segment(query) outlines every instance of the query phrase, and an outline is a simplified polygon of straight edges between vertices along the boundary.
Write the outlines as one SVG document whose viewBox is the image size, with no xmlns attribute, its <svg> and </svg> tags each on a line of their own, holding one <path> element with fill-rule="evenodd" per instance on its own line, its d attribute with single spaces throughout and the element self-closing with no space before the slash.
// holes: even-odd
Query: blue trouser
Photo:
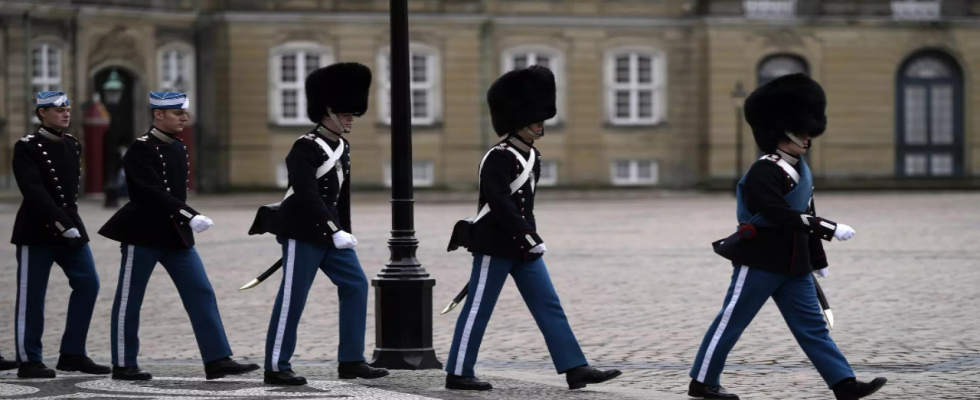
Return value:
<svg viewBox="0 0 980 400">
<path fill-rule="evenodd" d="M 122 265 L 112 310 L 111 327 L 112 365 L 120 367 L 137 366 L 137 356 L 139 352 L 138 332 L 141 306 L 147 285 L 155 265 L 159 262 L 166 269 L 177 289 L 190 320 L 204 364 L 232 355 L 220 316 L 214 291 L 207 277 L 204 266 L 195 248 L 176 249 L 136 246 L 122 243 Z"/>
<path fill-rule="evenodd" d="M 322 270 L 337 287 L 339 302 L 339 346 L 337 358 L 339 362 L 350 362 L 365 361 L 364 355 L 367 303 L 369 288 L 367 279 L 359 263 L 356 253 L 353 249 L 343 249 L 280 237 L 276 240 L 283 246 L 283 277 L 270 321 L 266 344 L 265 370 L 282 371 L 291 370 L 290 360 L 296 347 L 297 329 L 311 286 L 318 271 Z"/>
<path fill-rule="evenodd" d="M 62 267 L 69 281 L 69 285 L 72 289 L 68 306 L 66 326 L 60 349 L 60 354 L 79 355 L 86 355 L 86 340 L 99 288 L 99 280 L 93 257 L 88 244 L 76 246 L 37 246 L 17 245 L 18 268 L 17 273 L 18 284 L 16 308 L 15 333 L 17 349 L 16 358 L 18 362 L 43 361 L 41 340 L 44 326 L 44 304 L 51 267 L 55 263 Z"/>
<path fill-rule="evenodd" d="M 846 378 L 853 378 L 854 374 L 847 361 L 830 336 L 820 308 L 811 274 L 796 276 L 788 274 L 768 272 L 743 266 L 735 266 L 731 283 L 724 301 L 724 306 L 706 333 L 690 374 L 693 379 L 709 385 L 718 385 L 728 354 L 751 321 L 768 299 L 772 297 L 797 341 L 830 388 Z"/>
<path fill-rule="evenodd" d="M 551 281 L 543 259 L 527 261 L 475 254 L 468 290 L 469 295 L 457 321 L 453 340 L 446 367 L 448 373 L 460 376 L 474 376 L 474 368 L 484 333 L 494 307 L 508 275 L 512 275 L 523 298 L 544 337 L 558 374 L 588 363 L 572 331 Z"/>
</svg>

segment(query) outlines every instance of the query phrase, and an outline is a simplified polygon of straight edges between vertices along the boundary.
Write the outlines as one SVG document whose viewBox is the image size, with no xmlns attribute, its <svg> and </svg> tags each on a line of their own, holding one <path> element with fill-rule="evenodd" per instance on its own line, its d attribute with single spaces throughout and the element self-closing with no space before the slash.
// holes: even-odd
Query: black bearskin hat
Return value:
<svg viewBox="0 0 980 400">
<path fill-rule="evenodd" d="M 328 108 L 335 113 L 351 113 L 358 117 L 364 114 L 368 107 L 368 98 L 372 77 L 370 69 L 362 64 L 353 62 L 337 63 L 315 70 L 306 78 L 305 85 L 307 104 L 307 114 L 312 123 L 320 123 Z"/>
<path fill-rule="evenodd" d="M 789 140 L 785 132 L 791 132 L 795 134 L 808 134 L 812 139 L 825 133 L 827 121 L 825 113 L 826 105 L 826 96 L 821 86 L 805 74 L 797 73 L 776 78 L 756 89 L 745 101 L 744 109 L 745 117 L 752 129 L 756 143 L 763 152 L 775 152 L 779 142 Z"/>
<path fill-rule="evenodd" d="M 530 68 L 514 70 L 506 73 L 493 83 L 487 93 L 487 100 L 489 105 L 493 127 L 500 137 L 534 123 L 548 120 L 556 115 L 556 85 L 554 75 L 549 69 L 541 66 L 531 66 Z"/>
</svg>

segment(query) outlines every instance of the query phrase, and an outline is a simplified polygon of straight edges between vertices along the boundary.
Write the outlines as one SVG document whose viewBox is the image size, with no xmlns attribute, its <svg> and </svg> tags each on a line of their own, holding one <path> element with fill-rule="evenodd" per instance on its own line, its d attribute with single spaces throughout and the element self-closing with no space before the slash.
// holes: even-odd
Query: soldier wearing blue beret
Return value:
<svg viewBox="0 0 980 400">
<path fill-rule="evenodd" d="M 79 194 L 81 174 L 81 144 L 77 139 L 63 131 L 70 125 L 71 103 L 63 91 L 38 92 L 35 113 L 41 124 L 36 131 L 17 142 L 14 149 L 13 169 L 17 183 L 24 199 L 18 211 L 11 242 L 16 245 L 18 263 L 15 329 L 16 341 L 16 359 L 19 364 L 18 376 L 24 378 L 53 378 L 57 373 L 43 364 L 41 340 L 44 322 L 44 303 L 51 266 L 56 263 L 63 268 L 72 289 L 67 316 L 67 323 L 60 350 L 61 355 L 56 368 L 63 371 L 77 371 L 93 374 L 107 374 L 111 371 L 107 366 L 97 365 L 86 355 L 86 340 L 99 288 L 99 280 L 85 227 L 78 213 L 77 199 Z"/>
<path fill-rule="evenodd" d="M 213 225 L 212 221 L 186 204 L 190 167 L 186 147 L 176 135 L 189 120 L 187 95 L 183 93 L 151 92 L 149 98 L 154 124 L 146 134 L 136 138 L 122 160 L 131 199 L 98 231 L 102 236 L 121 242 L 122 260 L 119 279 L 112 310 L 111 349 L 114 379 L 129 380 L 150 380 L 152 376 L 138 367 L 139 340 L 138 336 L 140 309 L 148 281 L 156 263 L 162 264 L 174 282 L 190 319 L 204 364 L 207 380 L 258 370 L 258 365 L 238 363 L 230 358 L 232 354 L 219 313 L 214 291 L 207 277 L 204 266 L 194 246 L 194 234 L 203 232 Z"/>
</svg>

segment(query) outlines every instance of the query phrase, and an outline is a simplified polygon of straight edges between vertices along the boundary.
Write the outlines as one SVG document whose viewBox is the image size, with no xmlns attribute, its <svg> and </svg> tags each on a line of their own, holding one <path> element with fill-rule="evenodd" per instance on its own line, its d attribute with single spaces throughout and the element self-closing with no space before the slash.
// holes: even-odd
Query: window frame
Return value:
<svg viewBox="0 0 980 400">
<path fill-rule="evenodd" d="M 38 92 L 43 91 L 63 91 L 64 75 L 64 44 L 51 40 L 37 40 L 31 44 L 30 52 L 27 56 L 30 64 L 30 68 L 27 72 L 30 78 L 31 89 L 34 93 L 29 93 L 30 98 L 35 98 Z M 53 48 L 58 60 L 58 64 L 56 69 L 57 77 L 52 79 L 50 76 L 50 65 L 48 57 L 48 51 Z M 41 68 L 42 77 L 34 76 L 35 67 L 33 53 L 36 48 L 41 48 L 42 55 Z M 38 125 L 40 122 L 32 106 L 29 110 L 29 117 L 33 124 Z M 37 90 L 39 85 L 44 90 Z"/>
<path fill-rule="evenodd" d="M 559 162 L 554 160 L 541 160 L 540 171 L 542 172 L 538 178 L 537 186 L 542 187 L 551 187 L 558 186 L 559 180 Z M 553 173 L 551 178 L 546 179 L 544 175 L 544 171 L 546 170 L 546 164 Z"/>
<path fill-rule="evenodd" d="M 615 186 L 655 186 L 659 184 L 659 162 L 655 159 L 635 159 L 615 159 L 610 162 L 610 171 L 611 183 Z M 640 162 L 649 162 L 651 167 L 649 180 L 640 178 L 639 169 Z M 617 164 L 621 162 L 628 162 L 629 176 L 626 178 L 621 178 L 617 176 Z"/>
<path fill-rule="evenodd" d="M 663 51 L 653 48 L 632 46 L 614 49 L 608 52 L 605 58 L 605 97 L 607 121 L 611 124 L 617 126 L 652 126 L 666 122 L 667 87 L 666 76 L 666 55 Z M 630 82 L 625 84 L 616 82 L 616 59 L 624 55 L 630 55 Z M 630 115 L 624 118 L 616 115 L 616 91 L 627 90 L 630 94 Z M 651 81 L 648 85 L 640 83 L 638 73 L 638 60 L 640 56 L 647 56 L 651 58 Z M 639 92 L 651 89 L 652 93 L 651 117 L 647 118 L 639 117 Z"/>
<path fill-rule="evenodd" d="M 541 55 L 547 55 L 551 61 L 551 65 L 549 68 L 553 73 L 555 77 L 556 87 L 556 116 L 549 120 L 545 121 L 547 126 L 552 126 L 557 125 L 564 121 L 565 113 L 565 61 L 563 52 L 555 48 L 544 45 L 521 45 L 507 48 L 501 54 L 501 75 L 514 69 L 516 56 L 526 54 L 534 54 L 535 62 L 533 63 L 528 62 L 528 66 L 537 65 L 537 57 Z"/>
<path fill-rule="evenodd" d="M 306 56 L 310 54 L 319 54 L 321 68 L 334 63 L 334 51 L 329 47 L 314 42 L 301 41 L 297 42 L 288 42 L 274 47 L 270 49 L 268 58 L 269 62 L 269 86 L 268 90 L 269 98 L 269 120 L 275 124 L 282 126 L 298 126 L 309 125 L 311 122 L 306 114 L 305 77 L 305 70 Z M 282 56 L 287 54 L 296 54 L 296 82 L 282 82 Z M 283 90 L 297 90 L 297 114 L 295 118 L 288 118 L 283 116 Z"/>
<path fill-rule="evenodd" d="M 412 160 L 412 167 L 413 187 L 435 187 L 435 162 L 430 160 Z M 389 188 L 392 186 L 392 172 L 391 161 L 389 160 L 384 162 L 383 167 L 383 186 Z M 421 180 L 416 179 L 416 175 L 419 167 L 421 167 L 428 176 Z"/>
<path fill-rule="evenodd" d="M 157 53 L 157 85 L 159 91 L 179 91 L 174 85 L 176 78 L 166 82 L 164 76 L 164 72 L 167 68 L 167 54 L 180 52 L 183 53 L 184 73 L 184 91 L 190 98 L 194 99 L 196 92 L 196 64 L 194 48 L 189 44 L 182 42 L 172 42 L 158 48 Z M 192 100 L 190 103 L 191 113 L 195 109 L 197 102 Z"/>
<path fill-rule="evenodd" d="M 911 54 L 899 64 L 896 72 L 895 89 L 895 160 L 894 175 L 903 178 L 916 178 L 939 179 L 951 177 L 961 177 L 966 175 L 965 154 L 967 150 L 966 142 L 965 121 L 967 117 L 965 113 L 965 80 L 961 63 L 954 57 L 945 52 L 933 49 L 926 49 Z M 932 143 L 935 138 L 933 118 L 935 117 L 933 106 L 934 89 L 943 86 L 951 87 L 952 139 L 951 143 Z M 926 139 L 924 143 L 910 143 L 907 139 L 907 121 L 909 100 L 906 91 L 912 87 L 921 87 L 925 90 L 924 123 Z M 930 58 L 940 62 L 949 70 L 950 75 L 943 77 L 910 77 L 905 74 L 917 61 Z M 946 155 L 951 156 L 952 166 L 948 173 L 936 174 L 934 157 Z M 910 174 L 907 165 L 910 158 L 918 155 L 925 156 L 925 172 Z"/>
<path fill-rule="evenodd" d="M 442 104 L 442 79 L 441 56 L 437 48 L 419 43 L 410 43 L 409 52 L 410 72 L 414 56 L 420 54 L 425 56 L 428 67 L 426 71 L 427 83 L 417 83 L 413 81 L 410 73 L 410 93 L 415 90 L 426 90 L 428 116 L 424 118 L 414 117 L 414 108 L 410 108 L 412 126 L 434 126 L 441 120 Z M 377 87 L 376 91 L 378 111 L 378 121 L 385 125 L 391 126 L 390 97 L 391 83 L 389 71 L 390 55 L 390 46 L 386 46 L 378 51 L 376 58 L 377 71 Z"/>
</svg>

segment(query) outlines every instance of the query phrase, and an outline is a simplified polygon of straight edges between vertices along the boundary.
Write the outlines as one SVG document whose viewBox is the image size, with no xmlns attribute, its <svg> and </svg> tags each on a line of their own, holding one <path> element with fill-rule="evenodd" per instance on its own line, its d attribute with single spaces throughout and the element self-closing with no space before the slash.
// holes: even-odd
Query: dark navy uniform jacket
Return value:
<svg viewBox="0 0 980 400">
<path fill-rule="evenodd" d="M 821 239 L 828 241 L 833 239 L 837 224 L 817 216 L 812 196 L 807 211 L 802 214 L 791 207 L 785 198 L 786 194 L 795 187 L 796 181 L 777 163 L 781 156 L 772 153 L 755 162 L 747 173 L 743 194 L 748 209 L 751 214 L 760 213 L 767 219 L 780 227 L 756 227 L 756 238 L 744 239 L 732 237 L 714 243 L 716 253 L 738 264 L 773 272 L 804 274 L 829 266 Z"/>
<path fill-rule="evenodd" d="M 182 249 L 194 246 L 194 237 L 189 222 L 198 212 L 186 205 L 189 168 L 186 145 L 176 136 L 152 128 L 148 133 L 136 139 L 129 148 L 123 158 L 123 162 L 130 199 L 98 232 L 102 235 L 113 240 L 138 246 Z"/>
<path fill-rule="evenodd" d="M 469 251 L 494 257 L 502 257 L 529 260 L 540 258 L 542 254 L 528 253 L 530 249 L 544 242 L 537 233 L 535 218 L 533 213 L 535 192 L 532 188 L 536 186 L 540 171 L 540 152 L 514 136 L 510 136 L 492 149 L 484 162 L 480 174 L 480 193 L 478 209 L 488 204 L 490 208 L 489 214 L 473 224 Z M 525 169 L 515 155 L 507 149 L 511 147 L 516 148 L 526 162 L 531 150 L 537 154 L 530 178 L 517 192 L 511 193 L 510 185 Z"/>
<path fill-rule="evenodd" d="M 294 193 L 281 203 L 275 217 L 276 234 L 285 238 L 326 245 L 333 246 L 332 235 L 341 230 L 352 233 L 350 210 L 350 153 L 349 144 L 319 124 L 317 128 L 302 136 L 295 142 L 286 159 L 288 174 L 288 181 Z M 314 139 L 321 138 L 335 152 L 343 142 L 343 152 L 337 165 L 318 180 L 316 170 L 330 158 Z M 342 185 L 337 174 L 338 167 L 344 176 Z"/>
<path fill-rule="evenodd" d="M 24 198 L 16 216 L 11 243 L 18 245 L 39 245 L 56 246 L 79 245 L 89 241 L 86 229 L 78 213 L 77 200 L 80 187 L 80 165 L 81 145 L 77 139 L 68 134 L 62 134 L 53 129 L 41 127 L 33 134 L 20 139 L 14 146 L 13 171 L 20 190 Z M 63 238 L 62 233 L 76 227 L 82 237 L 74 239 Z"/>
</svg>

